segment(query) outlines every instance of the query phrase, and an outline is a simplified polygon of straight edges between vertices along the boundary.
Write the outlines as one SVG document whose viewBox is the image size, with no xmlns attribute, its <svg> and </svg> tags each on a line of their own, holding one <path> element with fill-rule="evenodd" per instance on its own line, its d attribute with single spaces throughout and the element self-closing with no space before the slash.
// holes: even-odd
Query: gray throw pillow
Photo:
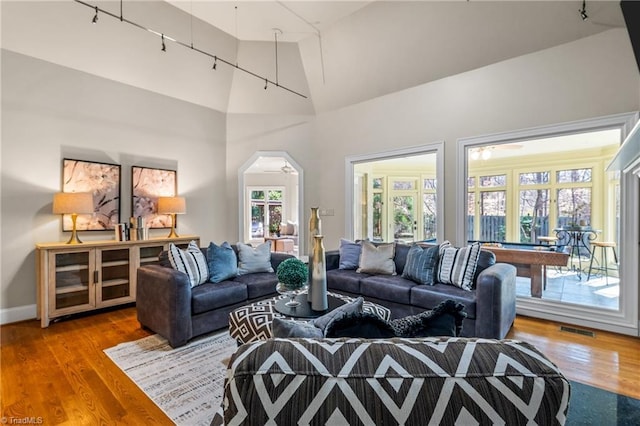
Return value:
<svg viewBox="0 0 640 426">
<path fill-rule="evenodd" d="M 249 245 L 239 242 L 237 243 L 238 253 L 238 275 L 243 275 L 251 273 L 268 272 L 274 272 L 274 271 L 271 265 L 271 247 L 270 242 L 266 242 L 259 245 L 255 248 Z"/>
<path fill-rule="evenodd" d="M 279 318 L 274 318 L 272 322 L 272 336 L 275 338 L 323 338 L 323 332 L 311 323 L 296 322 L 291 320 L 287 320 Z"/>
<path fill-rule="evenodd" d="M 351 302 L 340 306 L 337 308 L 319 317 L 314 319 L 311 323 L 322 331 L 323 336 L 327 327 L 331 321 L 344 315 L 357 312 L 362 312 L 362 308 L 364 300 L 362 297 L 358 297 L 358 298 Z"/>
<path fill-rule="evenodd" d="M 395 247 L 395 243 L 385 243 L 377 245 L 377 246 L 368 241 L 362 241 L 362 250 L 359 262 L 359 266 L 356 272 L 361 273 L 392 275 L 396 275 L 395 262 L 394 263 Z"/>
<path fill-rule="evenodd" d="M 358 268 L 359 264 L 359 260 L 361 253 L 362 248 L 361 244 L 341 238 L 340 240 L 339 253 L 339 269 L 349 270 L 353 270 Z"/>
<path fill-rule="evenodd" d="M 409 279 L 420 284 L 434 285 L 434 269 L 437 265 L 439 248 L 440 247 L 436 246 L 425 248 L 415 244 L 411 246 L 408 252 L 406 262 L 403 270 L 402 277 Z"/>
</svg>

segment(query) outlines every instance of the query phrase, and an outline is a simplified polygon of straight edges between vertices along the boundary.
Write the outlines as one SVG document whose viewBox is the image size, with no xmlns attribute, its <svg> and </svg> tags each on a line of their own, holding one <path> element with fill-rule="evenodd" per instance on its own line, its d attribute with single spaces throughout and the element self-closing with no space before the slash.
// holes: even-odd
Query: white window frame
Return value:
<svg viewBox="0 0 640 426">
<path fill-rule="evenodd" d="M 621 177 L 621 227 L 624 231 L 620 241 L 620 276 L 625 284 L 620 286 L 619 310 L 615 311 L 601 308 L 568 304 L 550 300 L 531 298 L 517 298 L 517 310 L 518 314 L 626 334 L 638 336 L 640 327 L 638 322 L 639 288 L 638 262 L 640 238 L 640 179 L 627 171 Z M 476 137 L 458 139 L 457 144 L 456 205 L 456 244 L 461 245 L 466 244 L 467 226 L 466 222 L 468 149 L 475 146 L 503 144 L 570 134 L 616 128 L 621 130 L 621 137 L 624 141 L 638 119 L 638 113 L 634 112 L 577 121 Z"/>
</svg>

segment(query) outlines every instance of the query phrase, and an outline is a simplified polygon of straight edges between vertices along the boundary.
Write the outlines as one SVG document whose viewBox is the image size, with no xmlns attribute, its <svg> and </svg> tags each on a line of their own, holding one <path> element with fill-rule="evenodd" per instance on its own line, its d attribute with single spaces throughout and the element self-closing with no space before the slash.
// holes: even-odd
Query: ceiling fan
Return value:
<svg viewBox="0 0 640 426">
<path fill-rule="evenodd" d="M 521 149 L 523 145 L 515 144 L 501 144 L 499 145 L 492 145 L 476 147 L 469 149 L 470 157 L 472 160 L 476 160 L 480 159 L 484 160 L 488 160 L 491 156 L 492 151 L 497 150 L 510 150 Z"/>
<path fill-rule="evenodd" d="M 269 173 L 279 173 L 290 174 L 296 171 L 295 170 L 292 166 L 289 165 L 289 164 L 285 158 L 284 163 L 284 165 L 278 169 L 272 170 L 264 170 L 264 172 Z"/>
</svg>

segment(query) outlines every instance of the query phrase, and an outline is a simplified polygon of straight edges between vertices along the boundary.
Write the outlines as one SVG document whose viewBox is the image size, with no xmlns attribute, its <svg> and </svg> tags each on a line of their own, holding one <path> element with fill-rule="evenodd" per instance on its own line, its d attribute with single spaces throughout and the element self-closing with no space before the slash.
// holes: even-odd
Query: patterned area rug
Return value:
<svg viewBox="0 0 640 426">
<path fill-rule="evenodd" d="M 154 335 L 132 342 L 123 343 L 104 351 L 109 358 L 159 407 L 163 410 L 172 421 L 178 425 L 209 425 L 221 405 L 225 372 L 228 359 L 237 347 L 235 341 L 225 332 L 208 335 L 194 340 L 180 348 L 172 349 L 164 338 Z"/>
<path fill-rule="evenodd" d="M 220 407 L 223 393 L 224 376 L 228 359 L 237 348 L 235 340 L 226 331 L 199 338 L 180 348 L 172 349 L 165 340 L 157 335 L 150 336 L 137 341 L 124 343 L 104 351 L 110 359 L 135 382 L 155 404 L 159 406 L 177 425 L 209 425 Z M 566 425 L 640 425 L 640 400 L 626 397 L 572 381 L 572 389 Z"/>
</svg>

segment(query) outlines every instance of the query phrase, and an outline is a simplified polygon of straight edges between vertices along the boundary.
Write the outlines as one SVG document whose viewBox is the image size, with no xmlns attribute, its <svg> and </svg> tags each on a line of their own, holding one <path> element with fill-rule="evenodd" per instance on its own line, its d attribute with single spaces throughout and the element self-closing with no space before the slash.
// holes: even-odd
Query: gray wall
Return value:
<svg viewBox="0 0 640 426">
<path fill-rule="evenodd" d="M 12 313 L 20 315 L 33 311 L 36 298 L 34 245 L 38 242 L 66 241 L 68 234 L 61 233 L 61 219 L 51 213 L 52 195 L 60 190 L 62 157 L 122 164 L 121 217 L 128 218 L 131 214 L 131 188 L 130 173 L 132 165 L 177 169 L 178 193 L 186 197 L 188 213 L 178 220 L 180 234 L 198 234 L 206 241 L 230 237 L 226 226 L 228 209 L 221 201 L 226 198 L 225 145 L 226 126 L 224 114 L 207 108 L 8 51 L 2 50 L 2 170 L 1 309 L 11 308 L 24 311 Z M 81 237 L 86 240 L 112 239 L 112 233 L 98 232 L 82 232 Z M 167 230 L 156 230 L 154 236 L 163 236 Z"/>
</svg>

